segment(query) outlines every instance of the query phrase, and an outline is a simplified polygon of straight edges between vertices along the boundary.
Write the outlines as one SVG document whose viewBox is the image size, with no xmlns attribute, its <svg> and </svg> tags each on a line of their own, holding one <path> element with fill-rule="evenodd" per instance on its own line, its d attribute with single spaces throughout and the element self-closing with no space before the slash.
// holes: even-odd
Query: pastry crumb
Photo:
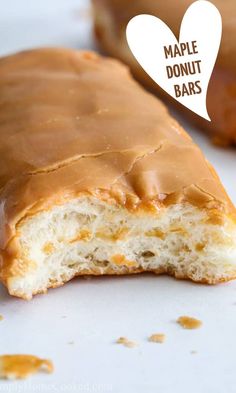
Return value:
<svg viewBox="0 0 236 393">
<path fill-rule="evenodd" d="M 66 344 L 71 345 L 75 344 L 74 343 L 74 341 L 70 341 Z"/>
<path fill-rule="evenodd" d="M 4 318 L 3 315 L 0 315 L 0 320 L 1 322 Z"/>
<path fill-rule="evenodd" d="M 23 355 L 18 354 L 14 355 L 0 355 L 0 379 L 24 379 L 37 372 L 42 371 L 49 373 L 53 373 L 53 365 L 51 361 L 47 359 L 41 359 L 35 356 L 31 355 Z"/>
<path fill-rule="evenodd" d="M 190 353 L 193 354 L 197 354 L 197 351 L 195 350 L 191 350 Z"/>
<path fill-rule="evenodd" d="M 178 318 L 177 323 L 181 325 L 184 329 L 196 329 L 201 327 L 203 322 L 195 318 L 186 316 L 182 316 Z"/>
<path fill-rule="evenodd" d="M 137 346 L 138 344 L 135 342 L 128 339 L 124 337 L 121 337 L 117 339 L 116 342 L 117 344 L 121 344 L 129 348 L 132 348 Z"/>
<path fill-rule="evenodd" d="M 166 338 L 165 334 L 159 333 L 157 334 L 152 334 L 148 339 L 148 341 L 158 343 L 164 343 L 164 342 Z"/>
</svg>

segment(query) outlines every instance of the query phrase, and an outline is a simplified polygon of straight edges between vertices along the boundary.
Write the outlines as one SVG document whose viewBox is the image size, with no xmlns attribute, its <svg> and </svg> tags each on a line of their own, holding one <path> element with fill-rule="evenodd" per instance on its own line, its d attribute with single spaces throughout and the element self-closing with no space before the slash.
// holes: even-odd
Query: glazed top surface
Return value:
<svg viewBox="0 0 236 393">
<path fill-rule="evenodd" d="M 0 244 L 2 249 L 12 236 L 16 223 L 29 212 L 37 211 L 38 207 L 58 203 L 65 198 L 84 192 L 106 192 L 117 201 L 126 205 L 128 195 L 133 205 L 153 199 L 161 204 L 185 200 L 195 205 L 213 208 L 219 208 L 228 213 L 234 213 L 234 208 L 212 168 L 208 165 L 201 152 L 191 139 L 168 113 L 164 105 L 141 87 L 132 79 L 127 68 L 115 60 L 104 58 L 91 52 L 81 52 L 68 49 L 38 49 L 20 53 L 0 59 L 0 221 Z"/>
</svg>

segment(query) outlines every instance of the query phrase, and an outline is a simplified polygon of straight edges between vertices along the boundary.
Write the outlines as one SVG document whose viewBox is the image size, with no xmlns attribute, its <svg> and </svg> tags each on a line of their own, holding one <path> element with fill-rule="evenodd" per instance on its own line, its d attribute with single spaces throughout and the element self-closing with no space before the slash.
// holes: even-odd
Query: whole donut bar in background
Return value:
<svg viewBox="0 0 236 393">
<path fill-rule="evenodd" d="M 183 16 L 189 5 L 193 4 L 193 0 L 137 0 L 133 1 L 121 0 L 93 0 L 95 32 L 98 41 L 102 49 L 109 54 L 122 60 L 130 66 L 135 77 L 148 87 L 155 90 L 158 94 L 163 96 L 205 130 L 208 130 L 213 142 L 224 146 L 232 144 L 236 146 L 236 0 L 215 0 L 211 2 L 217 7 L 221 14 L 223 22 L 223 32 L 221 45 L 216 63 L 209 85 L 207 99 L 207 106 L 209 115 L 212 121 L 210 123 L 178 103 L 168 95 L 160 88 L 152 80 L 143 70 L 133 56 L 127 45 L 125 32 L 127 24 L 133 16 L 144 13 L 154 15 L 163 20 L 172 30 L 178 38 L 181 23 Z"/>
</svg>

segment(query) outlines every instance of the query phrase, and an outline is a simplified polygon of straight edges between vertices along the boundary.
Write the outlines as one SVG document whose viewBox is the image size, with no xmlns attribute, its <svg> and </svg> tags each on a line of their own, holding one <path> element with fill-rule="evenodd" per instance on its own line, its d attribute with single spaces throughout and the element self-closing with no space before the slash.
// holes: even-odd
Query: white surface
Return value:
<svg viewBox="0 0 236 393">
<path fill-rule="evenodd" d="M 56 392 L 173 393 L 214 393 L 235 392 L 236 347 L 235 333 L 236 329 L 236 282 L 211 287 L 179 281 L 170 278 L 145 275 L 122 278 L 95 278 L 90 280 L 76 279 L 61 288 L 49 291 L 48 295 L 35 297 L 33 301 L 27 302 L 9 297 L 4 288 L 0 290 L 1 299 L 0 312 L 5 318 L 0 323 L 0 353 L 31 353 L 39 356 L 51 358 L 55 365 L 55 371 L 53 375 L 39 374 L 24 382 L 0 382 L 0 392 Z M 87 1 L 71 0 L 43 0 L 39 1 L 13 0 L 4 1 L 0 0 L 0 54 L 9 53 L 19 49 L 43 45 L 66 45 L 72 47 L 93 47 L 90 32 L 90 22 L 85 12 L 79 12 L 80 5 L 86 10 Z M 209 160 L 214 164 L 227 190 L 236 203 L 235 183 L 236 177 L 236 151 L 218 149 L 210 145 L 206 137 L 188 127 L 193 137 L 201 146 Z M 185 314 L 199 318 L 203 321 L 203 326 L 200 330 L 187 331 L 178 326 L 175 321 L 179 316 Z M 137 341 L 140 346 L 130 349 L 113 343 L 121 335 Z M 166 342 L 161 345 L 147 342 L 147 337 L 154 332 L 164 332 L 167 336 Z M 191 354 L 191 350 L 196 350 L 197 354 Z M 74 340 L 74 344 L 67 343 Z"/>
</svg>

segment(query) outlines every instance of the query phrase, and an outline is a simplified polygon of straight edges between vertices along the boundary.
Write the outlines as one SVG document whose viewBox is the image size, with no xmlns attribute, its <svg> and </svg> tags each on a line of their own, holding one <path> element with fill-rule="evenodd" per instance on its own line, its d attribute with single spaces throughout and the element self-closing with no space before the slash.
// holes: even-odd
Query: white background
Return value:
<svg viewBox="0 0 236 393">
<path fill-rule="evenodd" d="M 0 392 L 67 392 L 178 393 L 235 393 L 236 357 L 236 282 L 210 287 L 176 280 L 166 277 L 157 277 L 149 275 L 122 278 L 94 278 L 88 281 L 82 278 L 74 280 L 61 288 L 49 291 L 48 295 L 37 296 L 30 302 L 11 298 L 1 286 L 0 293 L 1 298 L 0 312 L 5 318 L 0 323 L 0 353 L 23 353 L 32 354 L 52 359 L 56 369 L 52 375 L 40 374 L 34 376 L 25 382 L 12 382 L 0 381 Z M 28 47 L 49 45 L 66 46 L 78 48 L 94 48 L 91 31 L 91 22 L 88 11 L 88 4 L 86 0 L 7 0 L 0 0 L 0 53 L 4 54 Z M 224 150 L 211 146 L 207 138 L 188 125 L 180 118 L 181 122 L 203 149 L 207 157 L 214 165 L 232 199 L 236 204 L 236 150 Z M 187 331 L 178 326 L 175 321 L 181 315 L 187 314 L 203 320 L 203 326 L 200 330 Z M 120 336 L 125 336 L 140 343 L 137 348 L 130 349 L 113 343 Z M 167 337 L 165 344 L 154 344 L 147 341 L 149 335 L 158 332 L 165 333 Z M 198 353 L 192 354 L 192 349 Z"/>
</svg>

